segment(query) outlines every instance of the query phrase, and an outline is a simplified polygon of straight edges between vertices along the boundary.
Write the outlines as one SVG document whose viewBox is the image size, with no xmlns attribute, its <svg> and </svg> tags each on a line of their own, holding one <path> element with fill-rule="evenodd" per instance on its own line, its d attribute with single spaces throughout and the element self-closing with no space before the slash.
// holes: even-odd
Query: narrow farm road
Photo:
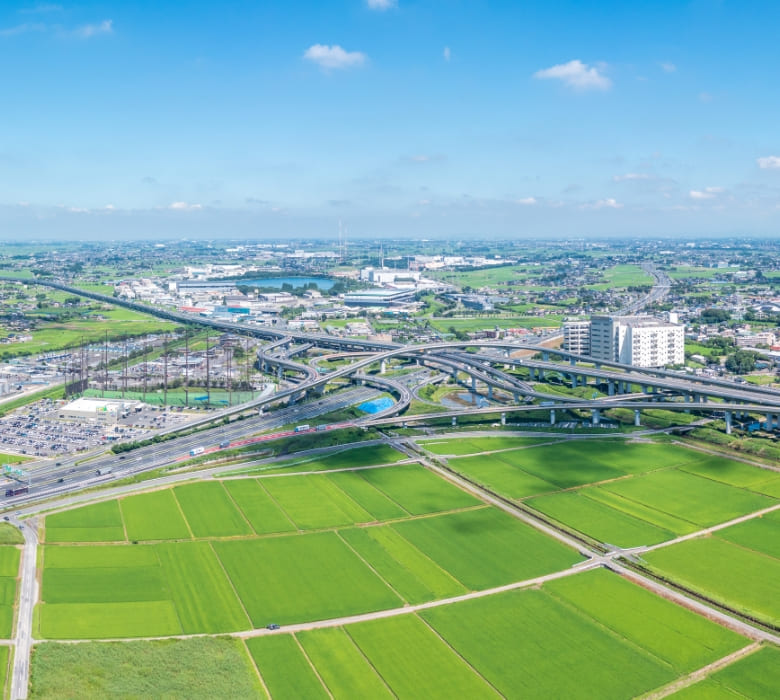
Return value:
<svg viewBox="0 0 780 700">
<path fill-rule="evenodd" d="M 23 524 L 13 523 L 20 527 L 25 541 L 22 558 L 19 600 L 19 610 L 11 685 L 11 700 L 17 700 L 27 698 L 28 691 L 30 654 L 32 645 L 33 610 L 37 595 L 36 569 L 38 540 L 37 533 L 37 519 L 29 519 Z"/>
</svg>

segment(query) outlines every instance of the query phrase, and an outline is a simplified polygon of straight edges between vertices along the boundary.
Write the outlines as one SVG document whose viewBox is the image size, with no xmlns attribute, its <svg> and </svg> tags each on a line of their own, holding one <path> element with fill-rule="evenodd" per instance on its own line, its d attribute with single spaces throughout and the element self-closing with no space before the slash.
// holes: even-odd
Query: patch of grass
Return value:
<svg viewBox="0 0 780 700">
<path fill-rule="evenodd" d="M 146 641 L 115 643 L 60 644 L 52 643 L 39 644 L 34 649 L 31 662 L 30 698 L 39 699 L 121 697 L 126 698 L 177 697 L 208 700 L 219 697 L 261 698 L 265 696 L 241 641 L 224 638 L 199 638 L 186 640 Z"/>
<path fill-rule="evenodd" d="M 780 578 L 780 560 L 748 550 L 716 537 L 707 537 L 687 541 L 644 554 L 643 559 L 657 572 L 749 616 L 765 620 L 774 625 L 780 624 L 780 599 L 777 595 L 777 582 Z"/>
<path fill-rule="evenodd" d="M 49 603 L 40 606 L 40 637 L 50 639 L 89 639 L 158 636 L 181 634 L 182 630 L 173 604 L 169 599 L 142 602 L 78 603 L 53 604 Z"/>
<path fill-rule="evenodd" d="M 465 587 L 390 527 L 355 528 L 339 531 L 342 538 L 409 603 L 419 603 L 440 598 L 455 596 L 466 592 Z"/>
<path fill-rule="evenodd" d="M 581 698 L 619 699 L 636 696 L 672 680 L 674 676 L 672 669 L 638 648 L 615 636 L 588 617 L 572 613 L 570 608 L 540 590 L 524 590 L 511 592 L 424 611 L 422 615 L 462 657 L 507 697 Z"/>
<path fill-rule="evenodd" d="M 531 446 L 550 441 L 556 438 L 546 438 L 516 437 L 502 436 L 486 437 L 480 438 L 463 436 L 462 438 L 441 440 L 427 440 L 417 442 L 420 446 L 436 455 L 468 455 L 511 448 Z"/>
<path fill-rule="evenodd" d="M 398 698 L 440 698 L 444 700 L 457 697 L 468 698 L 494 698 L 498 695 L 473 669 L 436 636 L 417 616 L 405 615 L 397 617 L 351 625 L 346 630 Z"/>
<path fill-rule="evenodd" d="M 340 489 L 369 513 L 377 521 L 401 518 L 408 516 L 407 512 L 364 478 L 361 471 L 332 473 L 327 476 L 328 480 Z"/>
<path fill-rule="evenodd" d="M 189 530 L 171 490 L 163 490 L 128 497 L 121 500 L 120 505 L 126 528 L 128 539 L 132 541 L 186 539 L 191 537 Z"/>
<path fill-rule="evenodd" d="M 301 476 L 297 477 L 282 477 L 262 480 L 262 484 L 273 499 L 299 528 L 303 530 L 320 529 L 348 525 L 358 522 L 369 522 L 374 519 L 370 514 L 349 498 L 336 486 L 321 476 Z"/>
<path fill-rule="evenodd" d="M 395 607 L 400 604 L 400 599 L 333 533 L 328 532 L 290 537 L 268 538 L 253 540 L 215 542 L 213 546 L 225 567 L 254 625 L 263 626 L 272 622 L 284 624 L 331 618 Z"/>
<path fill-rule="evenodd" d="M 521 499 L 529 496 L 558 490 L 557 486 L 538 477 L 524 471 L 514 463 L 518 456 L 513 453 L 499 453 L 490 455 L 466 457 L 450 459 L 448 463 L 450 468 L 483 486 L 514 499 Z"/>
<path fill-rule="evenodd" d="M 382 679 L 345 631 L 339 628 L 327 628 L 302 632 L 297 635 L 298 640 L 323 681 L 334 697 L 353 698 L 393 698 L 392 694 Z"/>
<path fill-rule="evenodd" d="M 211 546 L 204 541 L 190 543 L 162 544 L 155 548 L 166 576 L 171 598 L 176 608 L 184 633 L 214 633 L 232 631 L 250 628 L 249 621 L 230 583 Z"/>
<path fill-rule="evenodd" d="M 364 470 L 361 474 L 365 480 L 377 488 L 411 514 L 415 515 L 440 512 L 473 506 L 481 503 L 478 499 L 446 481 L 419 465 L 411 464 L 385 469 Z"/>
<path fill-rule="evenodd" d="M 422 552 L 471 590 L 479 590 L 530 578 L 571 566 L 582 559 L 577 553 L 500 510 L 487 507 L 480 509 L 393 524 L 392 528 Z"/>
<path fill-rule="evenodd" d="M 220 483 L 209 482 L 189 484 L 175 487 L 174 492 L 195 537 L 221 537 L 251 534 L 251 529 Z"/>
<path fill-rule="evenodd" d="M 121 514 L 117 500 L 111 500 L 66 511 L 52 514 L 46 517 L 46 542 L 87 542 L 120 541 L 125 540 L 125 536 Z"/>
<path fill-rule="evenodd" d="M 774 501 L 767 497 L 676 470 L 667 470 L 644 475 L 604 485 L 603 489 L 646 507 L 657 510 L 663 516 L 667 514 L 703 527 L 710 526 L 771 505 Z M 644 520 L 649 518 L 643 513 Z"/>
<path fill-rule="evenodd" d="M 0 545 L 9 545 L 24 544 L 24 538 L 19 529 L 9 523 L 0 522 Z"/>
<path fill-rule="evenodd" d="M 780 560 L 780 511 L 773 512 L 733 526 L 717 532 L 717 537 L 761 553 L 766 554 Z"/>
<path fill-rule="evenodd" d="M 245 643 L 271 695 L 275 697 L 305 698 L 309 700 L 328 700 L 329 696 L 295 639 L 292 635 L 272 635 L 274 636 L 249 638 Z"/>
<path fill-rule="evenodd" d="M 697 696 L 701 698 L 737 697 L 755 700 L 771 700 L 777 697 L 777 690 L 780 686 L 780 648 L 773 646 L 765 646 L 756 652 L 739 660 L 714 674 L 702 683 L 691 686 L 688 693 L 682 692 L 672 697 L 691 700 Z"/>
<path fill-rule="evenodd" d="M 621 636 L 643 648 L 672 665 L 678 674 L 691 672 L 746 645 L 745 638 L 710 621 L 705 618 L 660 597 L 608 570 L 601 569 L 547 583 L 545 590 L 569 603 Z"/>
<path fill-rule="evenodd" d="M 629 547 L 659 543 L 673 538 L 675 533 L 660 527 L 588 497 L 589 489 L 579 492 L 567 492 L 538 497 L 527 501 L 527 505 L 584 534 L 598 541 L 622 547 Z"/>
<path fill-rule="evenodd" d="M 254 479 L 223 480 L 223 485 L 249 522 L 256 533 L 261 534 L 267 534 L 293 531 L 297 528 L 272 500 L 265 489 Z"/>
</svg>

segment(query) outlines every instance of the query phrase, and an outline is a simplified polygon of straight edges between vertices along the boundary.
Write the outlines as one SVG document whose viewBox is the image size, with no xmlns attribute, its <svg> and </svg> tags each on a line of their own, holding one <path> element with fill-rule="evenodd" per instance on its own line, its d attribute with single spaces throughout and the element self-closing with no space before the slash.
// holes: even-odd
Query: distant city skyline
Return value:
<svg viewBox="0 0 780 700">
<path fill-rule="evenodd" d="M 339 220 L 350 238 L 430 238 L 772 236 L 780 232 L 780 139 L 776 69 L 779 50 L 771 29 L 780 23 L 778 3 L 719 0 L 664 1 L 645 5 L 612 1 L 480 2 L 473 0 L 349 0 L 285 3 L 228 0 L 218 3 L 138 0 L 137 2 L 6 2 L 0 9 L 0 58 L 5 69 L 0 136 L 0 239 L 42 239 L 335 237 Z"/>
</svg>

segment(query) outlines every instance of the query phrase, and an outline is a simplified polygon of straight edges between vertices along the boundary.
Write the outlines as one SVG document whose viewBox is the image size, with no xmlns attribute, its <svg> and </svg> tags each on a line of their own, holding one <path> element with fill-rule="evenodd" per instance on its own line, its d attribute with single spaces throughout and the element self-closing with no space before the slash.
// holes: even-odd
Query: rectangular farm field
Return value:
<svg viewBox="0 0 780 700">
<path fill-rule="evenodd" d="M 262 485 L 293 522 L 302 530 L 321 529 L 349 525 L 359 522 L 369 522 L 374 518 L 332 483 L 328 482 L 324 476 L 316 475 L 303 476 L 277 477 L 262 480 Z"/>
<path fill-rule="evenodd" d="M 257 534 L 268 534 L 295 531 L 296 527 L 291 521 L 273 501 L 257 480 L 248 478 L 225 480 L 221 483 L 238 506 Z"/>
<path fill-rule="evenodd" d="M 777 502 L 768 497 L 677 470 L 671 470 L 640 476 L 606 485 L 602 488 L 637 503 L 703 527 L 711 526 L 772 505 Z"/>
<path fill-rule="evenodd" d="M 579 554 L 530 526 L 497 509 L 487 507 L 479 509 L 396 523 L 391 526 L 398 533 L 470 590 L 479 590 L 531 578 L 569 567 L 582 560 Z"/>
<path fill-rule="evenodd" d="M 400 506 L 413 515 L 441 512 L 479 505 L 481 501 L 419 465 L 413 464 L 389 468 L 362 471 L 363 477 Z"/>
<path fill-rule="evenodd" d="M 413 614 L 349 625 L 346 630 L 398 698 L 441 698 L 445 700 L 452 698 L 495 698 L 499 697 L 493 688 L 451 649 L 423 622 Z"/>
<path fill-rule="evenodd" d="M 760 553 L 754 552 L 716 537 L 705 537 L 687 541 L 644 554 L 643 558 L 655 570 L 679 583 L 698 591 L 743 613 L 769 622 L 774 625 L 780 624 L 780 601 L 777 584 L 780 579 L 780 560 Z"/>
<path fill-rule="evenodd" d="M 191 534 L 171 490 L 162 490 L 129 497 L 122 499 L 120 504 L 127 532 L 128 539 L 132 541 L 186 539 L 191 538 Z"/>
<path fill-rule="evenodd" d="M 125 534 L 121 515 L 117 500 L 111 500 L 46 516 L 46 541 L 51 542 L 82 542 L 125 541 Z"/>
<path fill-rule="evenodd" d="M 259 672 L 272 697 L 287 698 L 305 698 L 309 700 L 328 700 L 329 696 L 303 652 L 292 635 L 274 635 L 263 637 L 255 637 L 246 640 L 246 645 Z"/>
<path fill-rule="evenodd" d="M 514 499 L 520 499 L 534 495 L 558 490 L 557 486 L 534 475 L 527 473 L 511 461 L 518 458 L 516 452 L 503 452 L 496 454 L 490 455 L 455 458 L 449 460 L 449 466 L 456 471 L 484 486 L 496 492 Z"/>
<path fill-rule="evenodd" d="M 195 537 L 220 537 L 252 534 L 251 528 L 225 491 L 220 483 L 211 482 L 189 484 L 175 487 L 174 492 Z"/>
<path fill-rule="evenodd" d="M 285 624 L 332 618 L 395 607 L 401 604 L 400 598 L 373 572 L 359 559 L 335 533 L 325 532 L 305 535 L 238 541 L 215 542 L 214 547 L 255 626 L 262 626 L 272 623 Z"/>
</svg>

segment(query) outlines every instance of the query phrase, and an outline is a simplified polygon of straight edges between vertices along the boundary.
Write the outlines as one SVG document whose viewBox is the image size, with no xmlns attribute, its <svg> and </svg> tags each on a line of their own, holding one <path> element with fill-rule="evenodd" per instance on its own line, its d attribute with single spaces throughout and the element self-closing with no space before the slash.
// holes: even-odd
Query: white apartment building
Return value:
<svg viewBox="0 0 780 700">
<path fill-rule="evenodd" d="M 563 325 L 563 332 L 564 336 L 563 343 L 563 348 L 569 352 L 582 355 L 589 355 L 591 346 L 591 325 L 590 321 L 578 320 L 580 321 L 566 321 Z"/>
<path fill-rule="evenodd" d="M 649 316 L 594 316 L 591 321 L 590 346 L 590 355 L 595 359 L 618 362 L 639 367 L 659 367 L 684 364 L 684 325 L 664 322 Z"/>
</svg>

